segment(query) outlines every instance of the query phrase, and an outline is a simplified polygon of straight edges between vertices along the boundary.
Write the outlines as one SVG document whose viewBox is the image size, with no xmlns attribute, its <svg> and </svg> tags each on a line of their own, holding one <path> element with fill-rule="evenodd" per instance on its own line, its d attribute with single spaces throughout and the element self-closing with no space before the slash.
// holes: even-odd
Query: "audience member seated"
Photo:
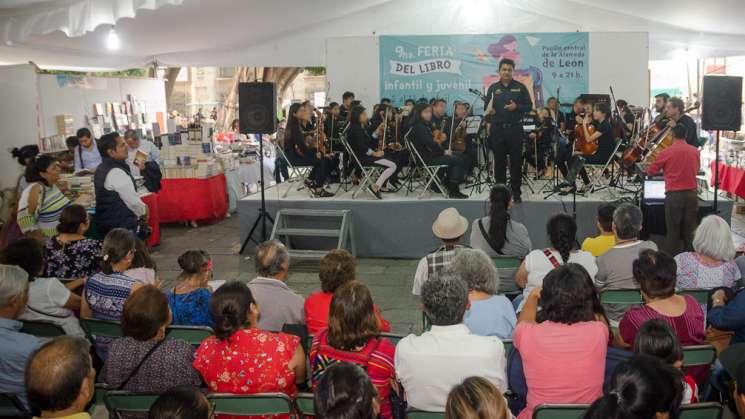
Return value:
<svg viewBox="0 0 745 419">
<path fill-rule="evenodd" d="M 647 355 L 658 358 L 668 365 L 672 366 L 678 370 L 681 370 L 683 365 L 683 352 L 677 336 L 667 323 L 659 319 L 651 319 L 644 323 L 637 333 L 633 348 L 635 354 Z M 697 385 L 694 379 L 690 374 L 683 377 L 683 391 L 682 404 L 698 403 L 698 390 Z"/>
<path fill-rule="evenodd" d="M 365 370 L 355 364 L 341 362 L 330 367 L 323 375 L 318 383 L 314 396 L 314 411 L 316 419 L 345 419 L 349 418 L 362 419 L 376 419 L 380 412 L 380 403 L 377 396 L 377 392 Z"/>
<path fill-rule="evenodd" d="M 38 155 L 26 169 L 25 175 L 28 185 L 22 192 L 18 202 L 17 222 L 24 235 L 41 240 L 45 240 L 57 234 L 57 226 L 62 210 L 70 204 L 70 200 L 63 194 L 59 187 L 61 169 L 58 162 L 49 155 Z"/>
<path fill-rule="evenodd" d="M 131 265 L 135 252 L 135 237 L 129 230 L 117 228 L 110 231 L 105 237 L 102 247 L 102 271 L 95 274 L 87 280 L 84 288 L 80 314 L 82 318 L 88 318 L 112 321 L 119 321 L 126 301 L 132 291 L 144 284 L 123 274 Z M 107 354 L 107 349 L 110 339 L 103 337 L 96 337 L 96 352 L 101 359 L 105 361 Z"/>
<path fill-rule="evenodd" d="M 79 205 L 70 205 L 62 211 L 57 229 L 59 234 L 46 242 L 45 248 L 46 271 L 44 276 L 68 279 L 87 278 L 100 270 L 101 254 L 101 242 L 94 239 L 86 238 L 85 234 L 90 226 L 90 219 L 84 207 Z"/>
<path fill-rule="evenodd" d="M 197 387 L 202 383 L 200 375 L 191 365 L 194 359 L 194 347 L 182 339 L 167 339 L 165 335 L 171 319 L 167 298 L 164 293 L 154 286 L 148 285 L 139 288 L 130 295 L 125 304 L 121 319 L 123 337 L 112 341 L 108 349 L 108 356 L 101 372 L 101 381 L 113 389 L 142 393 L 146 392 L 159 393 L 177 385 L 191 385 Z"/>
<path fill-rule="evenodd" d="M 445 419 L 512 419 L 512 416 L 507 407 L 507 403 L 498 388 L 488 380 L 482 377 L 475 376 L 467 378 L 460 384 L 454 387 L 449 394 L 446 406 L 445 415 Z"/>
<path fill-rule="evenodd" d="M 321 284 L 321 291 L 312 293 L 305 299 L 304 308 L 304 314 L 309 334 L 315 334 L 328 327 L 329 310 L 334 293 L 340 286 L 355 279 L 356 273 L 356 262 L 354 256 L 346 250 L 334 249 L 322 257 L 319 264 L 319 277 Z M 380 332 L 390 332 L 391 328 L 389 322 L 383 318 L 378 307 L 374 306 L 375 313 L 379 324 Z"/>
<path fill-rule="evenodd" d="M 270 392 L 280 392 L 292 397 L 297 393 L 297 383 L 304 383 L 306 375 L 306 363 L 305 356 L 298 337 L 286 334 L 266 331 L 258 328 L 259 308 L 249 288 L 239 281 L 230 281 L 216 290 L 212 297 L 210 304 L 211 315 L 215 323 L 215 335 L 204 340 L 197 351 L 193 365 L 200 373 L 210 392 L 242 394 L 252 394 Z"/>
<path fill-rule="evenodd" d="M 210 302 L 212 291 L 208 284 L 212 276 L 212 261 L 209 254 L 202 250 L 188 250 L 178 258 L 178 263 L 182 270 L 179 276 L 179 283 L 168 294 L 168 301 L 172 314 L 174 325 L 204 326 L 213 327 L 213 321 L 210 312 Z"/>
<path fill-rule="evenodd" d="M 635 280 L 640 284 L 641 294 L 645 304 L 643 306 L 630 308 L 623 317 L 619 325 L 620 335 L 624 342 L 630 345 L 635 341 L 636 335 L 641 326 L 649 319 L 661 319 L 670 325 L 675 332 L 681 344 L 685 346 L 702 344 L 704 339 L 704 317 L 702 307 L 691 295 L 675 295 L 676 264 L 673 258 L 662 252 L 651 250 L 644 250 L 639 254 L 639 258 L 633 262 L 633 272 Z"/>
<path fill-rule="evenodd" d="M 501 339 L 511 339 L 516 322 L 516 316 L 511 301 L 503 295 L 498 295 L 499 283 L 499 276 L 497 270 L 492 261 L 482 250 L 472 249 L 462 249 L 456 256 L 451 264 L 447 269 L 457 276 L 464 280 L 468 288 L 468 297 L 470 305 L 464 316 L 463 322 L 473 334 L 484 336 L 495 336 Z"/>
<path fill-rule="evenodd" d="M 445 208 L 440 212 L 432 227 L 432 231 L 437 238 L 441 240 L 443 244 L 438 248 L 421 259 L 417 266 L 413 284 L 412 294 L 419 296 L 423 285 L 433 274 L 438 273 L 449 265 L 459 250 L 465 247 L 458 245 L 468 229 L 469 224 L 467 219 L 461 216 L 456 208 Z"/>
<path fill-rule="evenodd" d="M 143 240 L 136 238 L 135 241 L 135 253 L 129 268 L 123 272 L 123 274 L 144 284 L 160 286 L 157 275 L 157 264 L 152 260 L 148 246 Z"/>
<path fill-rule="evenodd" d="M 522 301 L 514 301 L 519 303 L 517 311 L 521 310 L 525 299 L 529 296 L 533 289 L 541 287 L 545 276 L 554 269 L 566 263 L 576 263 L 584 267 L 593 280 L 597 272 L 596 258 L 590 253 L 582 250 L 577 250 L 575 246 L 577 242 L 577 225 L 574 219 L 566 214 L 558 214 L 551 217 L 547 224 L 547 231 L 551 248 L 532 250 L 522 263 L 516 275 L 515 279 L 518 285 L 523 288 Z"/>
<path fill-rule="evenodd" d="M 450 390 L 469 376 L 480 376 L 489 380 L 502 392 L 507 391 L 507 382 L 505 372 L 506 360 L 504 346 L 497 337 L 474 335 L 463 323 L 464 315 L 469 306 L 467 283 L 451 272 L 445 271 L 434 276 L 427 281 L 422 288 L 422 303 L 424 312 L 432 324 L 432 329 L 419 336 L 410 335 L 402 339 L 397 345 L 395 361 L 397 377 L 405 389 L 409 406 L 426 411 L 444 412 Z"/>
<path fill-rule="evenodd" d="M 159 396 L 150 408 L 148 416 L 148 419 L 213 419 L 212 407 L 209 401 L 203 393 L 197 387 L 183 385 L 170 388 Z"/>
<path fill-rule="evenodd" d="M 704 218 L 696 230 L 693 241 L 694 252 L 684 252 L 674 257 L 677 264 L 677 289 L 710 289 L 718 287 L 733 287 L 741 276 L 739 269 L 734 261 L 735 251 L 730 226 L 720 216 L 710 215 Z"/>
<path fill-rule="evenodd" d="M 509 211 L 513 203 L 510 189 L 501 184 L 493 187 L 490 193 L 490 211 L 488 216 L 475 220 L 471 226 L 470 243 L 471 248 L 483 250 L 489 257 L 501 256 L 523 258 L 531 251 L 531 242 L 527 228 L 523 224 L 511 219 Z"/>
<path fill-rule="evenodd" d="M 632 261 L 637 259 L 640 252 L 646 249 L 658 250 L 656 244 L 650 241 L 643 241 L 638 239 L 642 226 L 642 212 L 640 208 L 631 204 L 622 204 L 613 212 L 612 231 L 615 237 L 615 244 L 597 259 L 598 272 L 595 278 L 595 283 L 599 292 L 615 289 L 632 289 L 639 288 L 633 277 Z M 605 305 L 605 310 L 608 317 L 616 326 L 629 306 L 613 304 Z"/>
<path fill-rule="evenodd" d="M 320 380 L 330 366 L 340 362 L 347 362 L 357 364 L 366 370 L 372 383 L 376 387 L 381 408 L 379 413 L 382 419 L 392 419 L 391 405 L 389 399 L 392 383 L 395 379 L 394 358 L 395 347 L 388 339 L 378 337 L 380 331 L 369 289 L 362 282 L 352 281 L 343 285 L 336 290 L 330 306 L 328 329 L 323 330 L 314 337 L 310 353 L 310 363 L 312 370 L 312 381 L 315 389 L 318 385 Z"/>
<path fill-rule="evenodd" d="M 282 243 L 276 240 L 272 240 L 257 245 L 255 260 L 256 271 L 258 276 L 249 282 L 248 286 L 262 311 L 262 314 L 258 320 L 258 328 L 278 332 L 286 324 L 304 324 L 303 308 L 304 302 L 303 297 L 289 287 L 286 283 L 288 276 L 290 259 L 288 250 Z"/>
<path fill-rule="evenodd" d="M 598 313 L 597 296 L 588 273 L 581 265 L 569 263 L 552 270 L 543 281 L 543 288 L 535 287 L 528 296 L 514 332 L 514 345 L 522 357 L 523 367 L 528 388 L 526 408 L 520 412 L 518 419 L 528 419 L 532 417 L 535 406 L 546 403 L 590 403 L 602 395 L 607 348 L 609 340 L 609 328 Z M 538 312 L 539 303 L 542 309 Z"/>
<path fill-rule="evenodd" d="M 597 222 L 596 226 L 600 235 L 593 237 L 587 237 L 582 243 L 581 249 L 585 251 L 590 252 L 593 256 L 597 257 L 603 254 L 616 244 L 616 237 L 612 229 L 614 214 L 616 207 L 611 204 L 606 204 L 598 207 L 597 212 Z"/>
<path fill-rule="evenodd" d="M 682 394 L 682 384 L 679 372 L 672 367 L 653 357 L 642 355 L 638 355 L 619 365 L 613 375 L 609 391 L 590 406 L 583 419 L 612 419 L 647 418 L 651 419 L 674 418 L 679 417 Z"/>
<path fill-rule="evenodd" d="M 26 368 L 25 380 L 29 403 L 33 411 L 39 414 L 38 417 L 44 419 L 90 419 L 90 415 L 84 410 L 94 395 L 96 371 L 93 367 L 90 352 L 90 343 L 83 338 L 70 336 L 61 336 L 41 346 L 32 356 Z"/>
<path fill-rule="evenodd" d="M 28 300 L 25 311 L 18 318 L 24 320 L 43 320 L 60 325 L 67 334 L 83 337 L 85 335 L 74 312 L 81 309 L 81 297 L 69 291 L 78 287 L 82 284 L 82 280 L 74 280 L 65 285 L 56 278 L 43 278 L 39 277 L 44 271 L 44 252 L 42 244 L 37 239 L 23 238 L 12 243 L 0 252 L 0 264 L 20 266 L 28 274 L 29 286 Z"/>
<path fill-rule="evenodd" d="M 0 393 L 17 395 L 21 401 L 27 405 L 24 383 L 24 372 L 29 356 L 43 343 L 36 337 L 25 333 L 21 333 L 22 323 L 15 319 L 24 311 L 28 297 L 28 274 L 18 266 L 0 265 L 0 354 Z"/>
<path fill-rule="evenodd" d="M 745 343 L 745 292 L 739 291 L 731 301 L 729 301 L 724 290 L 721 289 L 714 292 L 711 298 L 711 307 L 708 312 L 707 316 L 707 320 L 710 325 L 715 328 L 722 331 L 733 331 L 734 333 L 729 344 L 734 344 Z"/>
<path fill-rule="evenodd" d="M 730 393 L 726 396 L 731 401 L 728 403 L 731 411 L 736 412 L 739 418 L 745 418 L 745 344 L 733 345 L 723 350 L 719 355 L 719 360 L 728 377 L 733 378 L 727 384 Z"/>
</svg>

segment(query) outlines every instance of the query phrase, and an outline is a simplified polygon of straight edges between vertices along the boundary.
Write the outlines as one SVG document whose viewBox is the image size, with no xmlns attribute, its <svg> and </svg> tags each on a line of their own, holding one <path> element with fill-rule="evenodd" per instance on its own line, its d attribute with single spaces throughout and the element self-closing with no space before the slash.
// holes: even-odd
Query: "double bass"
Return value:
<svg viewBox="0 0 745 419">
<path fill-rule="evenodd" d="M 584 123 L 579 123 L 575 125 L 575 139 L 574 150 L 585 156 L 589 156 L 593 155 L 597 152 L 599 145 L 597 141 L 591 141 L 585 136 Z M 596 129 L 593 125 L 587 124 L 587 135 L 592 136 L 596 131 Z"/>
</svg>

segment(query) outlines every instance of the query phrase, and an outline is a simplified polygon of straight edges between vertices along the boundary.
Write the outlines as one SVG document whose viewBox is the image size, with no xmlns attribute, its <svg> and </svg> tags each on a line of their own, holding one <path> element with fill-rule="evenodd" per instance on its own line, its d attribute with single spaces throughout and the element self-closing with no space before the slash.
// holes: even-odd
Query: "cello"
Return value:
<svg viewBox="0 0 745 419">
<path fill-rule="evenodd" d="M 576 124 L 574 131 L 575 131 L 575 139 L 576 137 L 574 148 L 575 150 L 585 156 L 589 156 L 593 155 L 597 152 L 599 145 L 597 141 L 591 141 L 585 136 L 584 123 L 580 124 Z M 587 133 L 590 137 L 596 132 L 596 128 L 592 125 L 588 124 L 587 127 Z"/>
</svg>

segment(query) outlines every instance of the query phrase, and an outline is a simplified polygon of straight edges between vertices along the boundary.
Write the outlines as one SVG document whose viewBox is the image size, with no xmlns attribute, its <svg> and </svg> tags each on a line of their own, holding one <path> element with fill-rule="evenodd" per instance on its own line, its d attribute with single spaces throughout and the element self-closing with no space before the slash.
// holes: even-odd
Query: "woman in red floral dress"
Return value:
<svg viewBox="0 0 745 419">
<path fill-rule="evenodd" d="M 305 381 L 305 356 L 298 337 L 281 333 L 275 333 L 257 329 L 259 309 L 248 287 L 238 281 L 222 285 L 212 296 L 210 307 L 215 324 L 215 335 L 203 341 L 197 351 L 193 365 L 201 374 L 210 391 L 218 393 L 251 394 L 271 392 L 282 392 L 293 398 L 297 392 L 296 384 Z"/>
</svg>

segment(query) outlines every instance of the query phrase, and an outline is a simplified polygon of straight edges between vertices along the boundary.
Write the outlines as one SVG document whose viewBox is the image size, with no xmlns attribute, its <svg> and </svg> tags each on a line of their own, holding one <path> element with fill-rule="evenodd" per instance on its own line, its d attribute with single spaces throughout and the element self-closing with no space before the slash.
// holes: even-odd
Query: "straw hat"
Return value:
<svg viewBox="0 0 745 419">
<path fill-rule="evenodd" d="M 456 208 L 447 208 L 440 212 L 432 227 L 432 230 L 435 236 L 443 240 L 454 239 L 458 238 L 464 235 L 468 228 L 469 224 L 467 219 L 459 214 Z"/>
</svg>

